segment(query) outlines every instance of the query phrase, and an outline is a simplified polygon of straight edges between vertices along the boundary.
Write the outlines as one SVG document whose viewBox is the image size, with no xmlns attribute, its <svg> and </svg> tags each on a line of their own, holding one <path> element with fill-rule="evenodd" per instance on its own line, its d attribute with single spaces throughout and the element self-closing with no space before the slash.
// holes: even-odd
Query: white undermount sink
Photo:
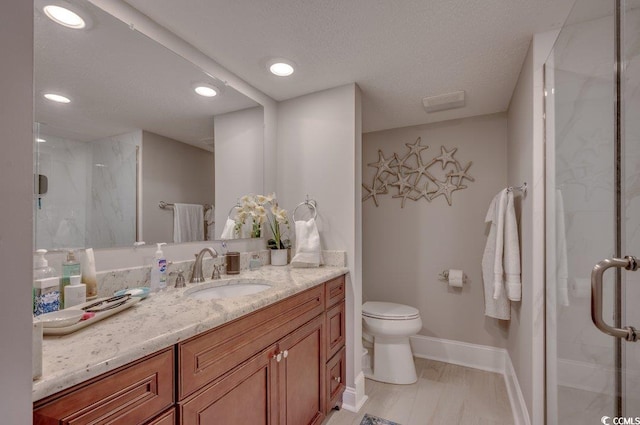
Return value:
<svg viewBox="0 0 640 425">
<path fill-rule="evenodd" d="M 185 292 L 185 296 L 199 300 L 224 299 L 237 297 L 254 294 L 270 289 L 272 285 L 264 281 L 257 280 L 253 281 L 239 280 L 232 280 L 217 286 L 210 286 L 212 283 L 207 283 L 190 289 Z"/>
</svg>

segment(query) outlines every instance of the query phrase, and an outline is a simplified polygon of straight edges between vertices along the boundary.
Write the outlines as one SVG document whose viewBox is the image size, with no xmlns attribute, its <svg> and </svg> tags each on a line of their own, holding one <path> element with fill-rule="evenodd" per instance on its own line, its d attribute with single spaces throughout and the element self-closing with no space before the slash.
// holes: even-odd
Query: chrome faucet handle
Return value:
<svg viewBox="0 0 640 425">
<path fill-rule="evenodd" d="M 213 268 L 212 277 L 210 277 L 214 280 L 221 279 L 221 273 L 222 265 L 214 265 Z"/>
<path fill-rule="evenodd" d="M 177 288 L 182 288 L 186 287 L 185 279 L 183 275 L 183 270 L 180 269 L 175 272 L 177 275 L 174 287 Z"/>
</svg>

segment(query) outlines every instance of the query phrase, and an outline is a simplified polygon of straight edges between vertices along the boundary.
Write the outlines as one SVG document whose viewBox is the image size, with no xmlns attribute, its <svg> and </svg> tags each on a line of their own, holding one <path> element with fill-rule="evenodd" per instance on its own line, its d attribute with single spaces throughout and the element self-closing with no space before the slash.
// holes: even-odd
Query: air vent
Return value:
<svg viewBox="0 0 640 425">
<path fill-rule="evenodd" d="M 423 106 L 426 112 L 429 113 L 463 107 L 465 106 L 465 91 L 458 91 L 435 96 L 431 96 L 423 98 Z"/>
</svg>

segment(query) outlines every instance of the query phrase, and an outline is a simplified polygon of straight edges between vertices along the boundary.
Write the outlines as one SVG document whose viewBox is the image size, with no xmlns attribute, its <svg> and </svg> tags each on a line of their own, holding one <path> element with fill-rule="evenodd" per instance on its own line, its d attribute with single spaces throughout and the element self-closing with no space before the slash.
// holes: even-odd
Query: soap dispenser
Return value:
<svg viewBox="0 0 640 425">
<path fill-rule="evenodd" d="M 166 243 L 157 243 L 157 252 L 156 250 L 151 272 L 151 279 L 150 286 L 151 292 L 156 292 L 165 290 L 167 285 L 167 262 L 162 250 L 162 245 L 166 245 Z"/>
<path fill-rule="evenodd" d="M 81 267 L 80 262 L 76 259 L 74 250 L 70 248 L 67 252 L 66 262 L 65 260 L 62 264 L 62 275 L 60 283 L 61 308 L 66 308 L 65 301 L 65 296 L 66 292 L 65 289 L 71 282 L 71 276 L 81 275 Z"/>
<path fill-rule="evenodd" d="M 55 269 L 49 266 L 45 256 L 48 250 L 42 249 L 38 249 L 34 258 L 33 305 L 33 312 L 34 316 L 59 310 L 60 306 L 60 281 Z"/>
</svg>

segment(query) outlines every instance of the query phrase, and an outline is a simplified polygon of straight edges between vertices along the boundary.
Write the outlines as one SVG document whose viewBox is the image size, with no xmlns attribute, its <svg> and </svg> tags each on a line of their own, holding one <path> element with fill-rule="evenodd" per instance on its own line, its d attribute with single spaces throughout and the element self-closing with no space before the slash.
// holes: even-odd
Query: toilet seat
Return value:
<svg viewBox="0 0 640 425">
<path fill-rule="evenodd" d="M 412 320 L 420 317 L 419 310 L 413 307 L 405 305 L 387 302 L 373 302 L 369 301 L 362 305 L 362 315 L 370 318 L 386 320 Z"/>
</svg>

